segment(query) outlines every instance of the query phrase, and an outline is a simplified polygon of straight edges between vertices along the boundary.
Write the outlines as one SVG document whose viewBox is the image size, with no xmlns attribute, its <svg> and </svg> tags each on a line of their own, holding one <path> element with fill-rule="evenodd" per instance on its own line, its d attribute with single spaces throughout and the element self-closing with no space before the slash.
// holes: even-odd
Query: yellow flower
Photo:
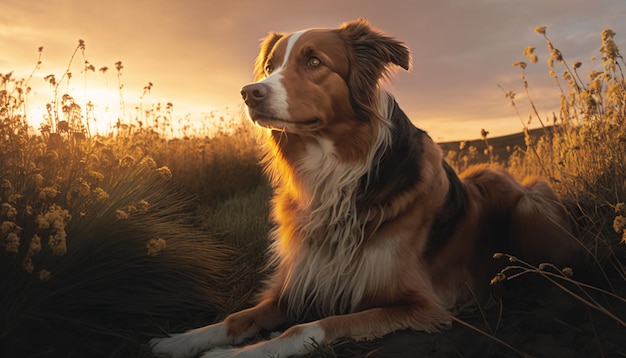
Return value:
<svg viewBox="0 0 626 358">
<path fill-rule="evenodd" d="M 32 273 L 34 270 L 34 264 L 32 260 L 32 257 L 26 255 L 22 261 L 22 266 L 25 271 L 29 273 Z"/>
<path fill-rule="evenodd" d="M 502 281 L 506 280 L 506 276 L 502 273 L 501 272 L 497 274 L 491 279 L 490 284 L 492 285 Z"/>
<path fill-rule="evenodd" d="M 148 212 L 150 205 L 146 200 L 139 200 L 135 206 L 137 212 L 142 213 L 142 214 Z"/>
<path fill-rule="evenodd" d="M 104 175 L 102 173 L 95 171 L 90 171 L 89 174 L 92 178 L 99 182 L 100 181 L 104 180 Z"/>
<path fill-rule="evenodd" d="M 539 26 L 535 28 L 534 31 L 535 32 L 542 35 L 545 35 L 547 27 L 545 26 Z"/>
<path fill-rule="evenodd" d="M 4 240 L 4 247 L 6 252 L 11 253 L 17 254 L 19 251 L 20 243 L 20 239 L 19 237 L 16 233 L 12 232 L 8 234 Z"/>
<path fill-rule="evenodd" d="M 64 256 L 67 252 L 66 239 L 66 235 L 65 231 L 59 231 L 54 235 L 50 235 L 48 245 L 52 251 L 53 254 L 57 256 Z"/>
<path fill-rule="evenodd" d="M 155 170 L 157 167 L 157 165 L 153 158 L 146 156 L 141 160 L 140 165 L 145 167 L 150 170 Z"/>
<path fill-rule="evenodd" d="M 50 279 L 51 278 L 51 274 L 50 271 L 44 269 L 39 272 L 38 277 L 40 280 L 41 281 L 46 281 Z"/>
<path fill-rule="evenodd" d="M 573 276 L 573 272 L 572 268 L 568 267 L 566 267 L 562 269 L 562 273 L 569 277 Z"/>
<path fill-rule="evenodd" d="M 41 190 L 40 195 L 39 194 L 40 199 L 45 199 L 50 198 L 48 199 L 53 199 L 57 196 L 58 192 L 56 188 L 52 187 L 46 187 Z"/>
<path fill-rule="evenodd" d="M 623 215 L 620 215 L 616 216 L 613 223 L 613 227 L 616 233 L 617 232 L 618 233 L 624 231 L 626 228 L 626 217 L 622 216 Z"/>
<path fill-rule="evenodd" d="M 158 167 L 157 171 L 161 178 L 167 181 L 171 180 L 172 176 L 173 176 L 171 171 L 168 166 L 163 166 L 159 168 Z"/>
<path fill-rule="evenodd" d="M 31 176 L 32 180 L 35 185 L 36 188 L 40 188 L 43 185 L 44 181 L 44 177 L 40 174 L 38 173 Z"/>
<path fill-rule="evenodd" d="M 116 211 L 116 219 L 119 220 L 124 220 L 129 218 L 129 214 L 126 211 L 119 209 L 117 210 Z"/>
<path fill-rule="evenodd" d="M 109 198 L 109 194 L 103 189 L 99 187 L 98 187 L 96 188 L 95 188 L 93 192 L 94 192 L 97 201 L 102 202 L 108 199 Z"/>
<path fill-rule="evenodd" d="M 22 265 L 25 271 L 31 274 L 34 270 L 34 264 L 32 260 L 33 256 L 41 250 L 41 242 L 39 236 L 34 235 L 30 242 L 28 250 L 22 261 Z"/>
<path fill-rule="evenodd" d="M 147 243 L 146 245 L 147 249 L 147 255 L 150 256 L 155 256 L 165 249 L 166 249 L 167 245 L 166 241 L 164 239 L 160 238 L 155 238 L 157 239 L 150 239 Z"/>
<path fill-rule="evenodd" d="M 5 235 L 11 232 L 15 229 L 16 225 L 14 222 L 10 221 L 4 221 L 0 226 L 0 231 Z"/>
<path fill-rule="evenodd" d="M 8 191 L 12 190 L 12 185 L 10 181 L 6 179 L 2 179 L 4 180 L 0 181 L 0 189 Z"/>
<path fill-rule="evenodd" d="M 135 160 L 132 156 L 128 155 L 125 156 L 125 157 L 119 160 L 119 166 L 122 168 L 128 168 L 132 166 L 134 164 Z"/>
<path fill-rule="evenodd" d="M 84 181 L 82 181 L 79 185 L 78 192 L 81 196 L 85 197 L 89 195 L 91 191 L 91 189 L 88 183 Z"/>
<path fill-rule="evenodd" d="M 534 54 L 535 47 L 531 46 L 527 46 L 524 50 L 523 55 L 526 56 L 532 56 L 530 55 Z"/>
<path fill-rule="evenodd" d="M 41 241 L 39 236 L 35 234 L 33 236 L 29 245 L 29 251 L 31 251 L 35 253 L 39 252 L 41 249 Z"/>
</svg>

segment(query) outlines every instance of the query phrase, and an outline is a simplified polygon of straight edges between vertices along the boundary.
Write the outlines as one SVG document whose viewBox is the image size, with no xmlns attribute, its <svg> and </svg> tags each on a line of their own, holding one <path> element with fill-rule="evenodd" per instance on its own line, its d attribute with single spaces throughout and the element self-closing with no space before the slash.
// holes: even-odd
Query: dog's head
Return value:
<svg viewBox="0 0 626 358">
<path fill-rule="evenodd" d="M 361 19 L 346 23 L 336 29 L 312 29 L 288 34 L 272 33 L 263 41 L 255 67 L 255 82 L 242 87 L 241 94 L 248 108 L 249 117 L 259 125 L 275 130 L 302 135 L 321 135 L 326 132 L 335 133 L 339 131 L 348 133 L 360 124 L 368 123 L 380 117 L 378 105 L 379 82 L 394 64 L 408 70 L 410 65 L 410 52 L 404 44 L 370 27 L 366 20 Z"/>
</svg>

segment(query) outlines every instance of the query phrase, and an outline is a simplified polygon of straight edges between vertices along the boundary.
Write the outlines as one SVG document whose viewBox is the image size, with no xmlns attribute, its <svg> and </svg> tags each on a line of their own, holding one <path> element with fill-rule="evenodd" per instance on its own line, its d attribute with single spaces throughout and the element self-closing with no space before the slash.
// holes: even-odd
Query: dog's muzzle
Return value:
<svg viewBox="0 0 626 358">
<path fill-rule="evenodd" d="M 256 83 L 252 83 L 245 86 L 241 89 L 241 94 L 244 101 L 247 106 L 252 108 L 258 106 L 262 102 L 263 102 L 267 95 L 269 91 L 267 85 L 258 82 Z"/>
</svg>

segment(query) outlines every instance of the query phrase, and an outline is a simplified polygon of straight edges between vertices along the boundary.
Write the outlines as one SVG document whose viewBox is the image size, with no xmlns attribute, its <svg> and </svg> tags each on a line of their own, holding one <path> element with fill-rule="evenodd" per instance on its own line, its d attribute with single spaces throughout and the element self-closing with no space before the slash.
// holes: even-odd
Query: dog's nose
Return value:
<svg viewBox="0 0 626 358">
<path fill-rule="evenodd" d="M 241 89 L 241 94 L 243 99 L 247 106 L 252 107 L 256 106 L 263 101 L 266 96 L 268 92 L 268 89 L 266 85 L 261 83 L 253 83 L 245 86 Z"/>
</svg>

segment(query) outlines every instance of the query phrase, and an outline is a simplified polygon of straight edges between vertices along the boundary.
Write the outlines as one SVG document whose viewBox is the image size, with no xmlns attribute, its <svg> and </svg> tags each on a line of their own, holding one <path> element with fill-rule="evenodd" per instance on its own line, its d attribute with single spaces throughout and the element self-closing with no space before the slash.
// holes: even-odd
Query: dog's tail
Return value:
<svg viewBox="0 0 626 358">
<path fill-rule="evenodd" d="M 511 251 L 533 264 L 537 264 L 545 262 L 553 263 L 559 267 L 577 265 L 581 259 L 582 246 L 573 233 L 571 225 L 565 208 L 555 192 L 545 180 L 535 177 L 531 177 L 523 181 L 524 192 L 512 212 L 511 219 Z"/>
</svg>

